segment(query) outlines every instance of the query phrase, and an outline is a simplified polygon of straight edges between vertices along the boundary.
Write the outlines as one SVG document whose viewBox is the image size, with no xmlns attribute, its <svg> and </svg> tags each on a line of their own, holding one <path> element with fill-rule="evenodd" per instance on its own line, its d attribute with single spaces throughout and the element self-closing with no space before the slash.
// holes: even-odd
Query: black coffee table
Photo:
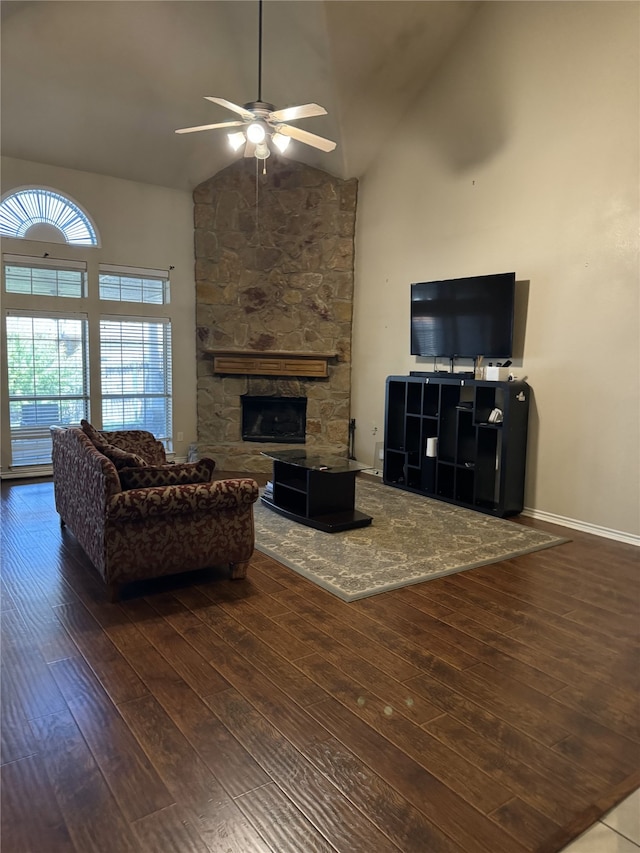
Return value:
<svg viewBox="0 0 640 853">
<path fill-rule="evenodd" d="M 373 518 L 355 509 L 355 479 L 358 472 L 370 467 L 342 457 L 313 456 L 302 450 L 284 450 L 280 452 L 265 452 L 261 454 L 273 459 L 272 492 L 262 495 L 261 503 L 283 516 L 319 530 L 332 533 L 370 525 Z"/>
</svg>

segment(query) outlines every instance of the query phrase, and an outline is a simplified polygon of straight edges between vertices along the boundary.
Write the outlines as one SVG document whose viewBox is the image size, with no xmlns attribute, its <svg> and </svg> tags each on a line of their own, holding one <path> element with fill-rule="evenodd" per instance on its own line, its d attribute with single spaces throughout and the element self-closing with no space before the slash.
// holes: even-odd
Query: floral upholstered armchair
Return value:
<svg viewBox="0 0 640 853">
<path fill-rule="evenodd" d="M 214 460 L 204 459 L 198 462 L 173 465 L 167 462 L 163 445 L 148 432 L 140 430 L 102 432 L 83 421 L 83 429 L 51 427 L 55 505 L 61 521 L 74 535 L 107 584 L 112 601 L 118 597 L 121 587 L 133 581 L 225 564 L 229 566 L 232 578 L 244 578 L 254 547 L 253 505 L 259 495 L 257 483 L 248 477 L 213 481 Z"/>
</svg>

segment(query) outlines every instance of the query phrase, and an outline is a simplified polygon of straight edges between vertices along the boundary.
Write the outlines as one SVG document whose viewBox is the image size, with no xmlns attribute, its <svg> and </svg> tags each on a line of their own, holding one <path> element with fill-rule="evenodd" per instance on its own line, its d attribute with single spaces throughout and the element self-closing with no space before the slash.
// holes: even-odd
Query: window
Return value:
<svg viewBox="0 0 640 853">
<path fill-rule="evenodd" d="M 167 271 L 132 269 L 128 269 L 120 266 L 100 265 L 99 272 L 99 280 L 100 298 L 104 300 L 123 301 L 151 304 L 165 304 L 169 302 L 169 283 Z"/>
<path fill-rule="evenodd" d="M 89 218 L 74 201 L 53 190 L 42 188 L 23 188 L 8 195 L 0 204 L 0 232 L 3 236 L 68 243 L 76 245 L 97 246 L 98 242 L 96 230 Z"/>
<path fill-rule="evenodd" d="M 5 289 L 7 293 L 26 294 L 37 296 L 60 296 L 74 298 L 80 298 L 86 295 L 86 263 L 81 262 L 32 259 L 17 255 L 4 255 Z"/>
<path fill-rule="evenodd" d="M 18 466 L 50 463 L 51 457 L 51 442 L 49 428 L 51 424 L 76 424 L 87 416 L 89 404 L 87 321 L 85 316 L 44 316 L 30 312 L 10 312 L 6 318 L 7 360 L 10 367 L 8 375 L 8 388 L 12 465 Z"/>
<path fill-rule="evenodd" d="M 147 429 L 172 450 L 172 369 L 170 280 L 169 271 L 109 264 L 95 264 L 92 248 L 98 245 L 97 233 L 88 216 L 70 199 L 52 189 L 34 187 L 15 190 L 0 201 L 0 233 L 11 240 L 11 254 L 2 254 L 2 343 L 0 351 L 0 446 L 3 476 L 19 476 L 30 466 L 32 474 L 48 473 L 51 462 L 50 425 L 78 425 L 84 417 L 106 430 Z M 20 253 L 19 239 L 41 240 L 49 244 L 38 258 Z M 62 258 L 58 243 L 73 243 L 72 259 Z"/>
<path fill-rule="evenodd" d="M 160 440 L 170 439 L 172 422 L 171 389 L 171 329 L 168 320 L 159 319 L 118 318 L 100 319 L 100 363 L 102 398 L 102 425 L 105 430 L 113 430 L 137 428 L 150 430 Z"/>
</svg>

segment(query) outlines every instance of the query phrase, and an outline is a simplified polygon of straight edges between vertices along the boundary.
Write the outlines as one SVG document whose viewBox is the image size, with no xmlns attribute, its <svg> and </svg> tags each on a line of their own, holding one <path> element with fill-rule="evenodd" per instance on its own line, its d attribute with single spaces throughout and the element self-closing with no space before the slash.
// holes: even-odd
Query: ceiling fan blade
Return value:
<svg viewBox="0 0 640 853">
<path fill-rule="evenodd" d="M 195 132 L 219 128 L 230 128 L 244 125 L 246 123 L 242 121 L 228 121 L 226 122 L 218 123 L 200 126 L 191 127 L 179 129 L 174 132 L 179 134 Z"/>
<path fill-rule="evenodd" d="M 284 122 L 291 121 L 299 119 L 317 116 L 326 115 L 327 111 L 322 107 L 314 103 L 310 103 L 303 105 L 290 107 L 271 112 L 269 116 L 269 121 Z"/>
<path fill-rule="evenodd" d="M 249 121 L 253 120 L 254 116 L 251 112 L 244 107 L 233 103 L 225 99 L 211 96 L 205 96 L 206 99 L 232 111 L 242 116 L 245 121 Z"/>
<path fill-rule="evenodd" d="M 285 125 L 278 125 L 277 129 L 279 133 L 293 138 L 297 140 L 326 152 L 332 152 L 336 147 L 336 143 L 332 141 L 296 127 Z"/>
</svg>

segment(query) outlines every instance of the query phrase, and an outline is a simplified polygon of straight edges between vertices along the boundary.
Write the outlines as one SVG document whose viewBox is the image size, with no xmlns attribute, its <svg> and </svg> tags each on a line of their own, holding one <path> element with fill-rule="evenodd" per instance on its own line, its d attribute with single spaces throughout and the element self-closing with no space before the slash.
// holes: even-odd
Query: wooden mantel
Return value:
<svg viewBox="0 0 640 853">
<path fill-rule="evenodd" d="M 206 349 L 205 352 L 213 356 L 213 369 L 215 373 L 254 375 L 285 376 L 295 376 L 319 378 L 328 378 L 328 361 L 336 357 L 336 353 L 296 352 L 250 351 Z"/>
</svg>

